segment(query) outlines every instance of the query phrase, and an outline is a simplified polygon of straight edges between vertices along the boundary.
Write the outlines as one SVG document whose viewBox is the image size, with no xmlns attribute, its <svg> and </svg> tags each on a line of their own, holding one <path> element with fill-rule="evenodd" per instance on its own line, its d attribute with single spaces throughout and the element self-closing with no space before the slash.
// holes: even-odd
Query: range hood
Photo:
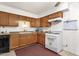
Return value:
<svg viewBox="0 0 79 59">
<path fill-rule="evenodd" d="M 57 23 L 62 22 L 62 18 L 54 18 L 56 19 L 51 19 L 47 21 L 49 22 L 53 22 Z"/>
</svg>

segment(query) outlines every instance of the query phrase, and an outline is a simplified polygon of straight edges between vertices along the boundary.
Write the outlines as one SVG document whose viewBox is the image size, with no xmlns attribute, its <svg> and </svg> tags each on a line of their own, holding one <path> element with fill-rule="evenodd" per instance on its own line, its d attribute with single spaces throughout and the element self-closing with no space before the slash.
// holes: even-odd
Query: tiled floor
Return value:
<svg viewBox="0 0 79 59">
<path fill-rule="evenodd" d="M 64 50 L 59 53 L 59 54 L 63 56 L 78 56 L 67 51 L 64 51 Z"/>
<path fill-rule="evenodd" d="M 9 53 L 4 53 L 0 54 L 0 56 L 16 56 L 15 51 L 11 50 L 13 51 L 7 52 Z"/>
<path fill-rule="evenodd" d="M 17 56 L 60 56 L 60 55 L 56 53 L 45 48 L 37 44 L 35 44 L 35 45 L 23 48 L 15 50 Z"/>
</svg>

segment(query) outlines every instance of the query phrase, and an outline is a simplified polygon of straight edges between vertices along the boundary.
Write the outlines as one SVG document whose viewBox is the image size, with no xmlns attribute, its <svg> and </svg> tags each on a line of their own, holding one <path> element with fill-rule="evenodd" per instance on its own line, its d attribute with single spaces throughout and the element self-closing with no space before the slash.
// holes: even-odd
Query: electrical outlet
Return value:
<svg viewBox="0 0 79 59">
<path fill-rule="evenodd" d="M 67 43 L 65 46 L 66 47 L 68 47 Z"/>
<path fill-rule="evenodd" d="M 68 47 L 68 45 L 66 44 L 64 45 L 62 46 L 64 47 Z"/>
</svg>

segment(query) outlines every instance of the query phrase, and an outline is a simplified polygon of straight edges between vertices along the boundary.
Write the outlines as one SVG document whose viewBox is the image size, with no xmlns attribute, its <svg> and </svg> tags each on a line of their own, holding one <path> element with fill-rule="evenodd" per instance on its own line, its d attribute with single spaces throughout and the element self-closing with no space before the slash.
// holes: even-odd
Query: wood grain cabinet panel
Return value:
<svg viewBox="0 0 79 59">
<path fill-rule="evenodd" d="M 26 17 L 24 16 L 20 16 L 20 20 L 26 20 Z"/>
<path fill-rule="evenodd" d="M 37 33 L 31 33 L 33 34 L 29 34 L 29 44 L 36 43 L 37 41 Z"/>
<path fill-rule="evenodd" d="M 9 17 L 9 14 L 5 12 L 0 12 L 0 26 L 8 26 L 9 24 L 9 19 L 8 21 Z"/>
<path fill-rule="evenodd" d="M 36 27 L 40 27 L 40 23 L 41 24 L 40 18 L 37 18 L 35 21 Z"/>
<path fill-rule="evenodd" d="M 31 18 L 31 27 L 36 27 L 36 19 Z"/>
<path fill-rule="evenodd" d="M 40 19 L 36 18 L 38 19 L 32 18 L 31 19 L 31 27 L 40 27 Z"/>
<path fill-rule="evenodd" d="M 26 45 L 26 41 L 27 37 L 25 34 L 20 34 L 20 46 Z"/>
<path fill-rule="evenodd" d="M 60 11 L 49 15 L 48 16 L 49 19 L 52 19 L 60 17 L 63 18 L 63 12 Z"/>
<path fill-rule="evenodd" d="M 20 37 L 20 46 L 26 45 L 34 43 L 38 42 L 37 41 L 36 34 L 28 33 L 26 34 L 21 34 Z"/>
<path fill-rule="evenodd" d="M 30 21 L 30 17 L 24 16 L 20 16 L 20 20 L 23 21 L 21 20 L 26 21 Z"/>
<path fill-rule="evenodd" d="M 9 26 L 18 26 L 19 16 L 20 15 L 10 14 L 9 15 Z"/>
<path fill-rule="evenodd" d="M 51 25 L 48 21 L 48 20 L 60 17 L 63 18 L 63 12 L 59 11 L 59 12 L 54 13 L 41 18 L 40 17 L 41 22 L 40 23 L 41 27 L 49 27 Z"/>
<path fill-rule="evenodd" d="M 19 47 L 19 34 L 11 34 L 10 37 L 10 49 L 13 49 Z"/>
<path fill-rule="evenodd" d="M 45 33 L 42 32 L 38 32 L 37 35 L 37 42 L 40 44 L 45 45 Z"/>
<path fill-rule="evenodd" d="M 44 17 L 46 18 L 41 18 L 41 22 L 40 25 L 42 27 L 49 27 L 50 25 L 49 21 L 48 23 L 48 18 Z"/>
</svg>

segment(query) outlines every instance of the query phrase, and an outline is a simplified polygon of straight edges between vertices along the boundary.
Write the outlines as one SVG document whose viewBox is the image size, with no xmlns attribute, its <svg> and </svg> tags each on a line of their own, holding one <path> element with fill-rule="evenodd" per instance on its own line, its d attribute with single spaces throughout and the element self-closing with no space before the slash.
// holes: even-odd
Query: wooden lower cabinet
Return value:
<svg viewBox="0 0 79 59">
<path fill-rule="evenodd" d="M 27 45 L 28 43 L 28 34 L 20 34 L 20 46 Z"/>
<path fill-rule="evenodd" d="M 36 43 L 37 41 L 37 33 L 31 33 L 33 34 L 29 34 L 29 44 Z"/>
<path fill-rule="evenodd" d="M 19 47 L 19 34 L 11 34 L 10 37 L 10 49 L 13 49 Z"/>
<path fill-rule="evenodd" d="M 27 46 L 33 43 L 38 43 L 42 45 L 45 45 L 45 33 L 43 32 L 33 32 L 35 33 L 31 33 L 21 34 L 11 34 L 10 37 L 11 35 L 10 40 L 10 49 L 13 49 L 21 46 L 24 47 L 22 46 Z"/>
<path fill-rule="evenodd" d="M 45 33 L 43 32 L 38 32 L 37 35 L 37 42 L 40 44 L 45 45 Z"/>
<path fill-rule="evenodd" d="M 20 34 L 18 34 L 14 33 L 10 35 L 10 49 L 18 48 L 18 47 L 26 45 L 26 46 L 32 44 L 32 43 L 36 43 L 37 41 L 37 33 L 32 33 Z"/>
<path fill-rule="evenodd" d="M 37 34 L 35 33 L 29 33 L 27 34 L 20 34 L 20 46 L 27 45 L 34 43 L 38 42 L 37 41 Z"/>
</svg>

